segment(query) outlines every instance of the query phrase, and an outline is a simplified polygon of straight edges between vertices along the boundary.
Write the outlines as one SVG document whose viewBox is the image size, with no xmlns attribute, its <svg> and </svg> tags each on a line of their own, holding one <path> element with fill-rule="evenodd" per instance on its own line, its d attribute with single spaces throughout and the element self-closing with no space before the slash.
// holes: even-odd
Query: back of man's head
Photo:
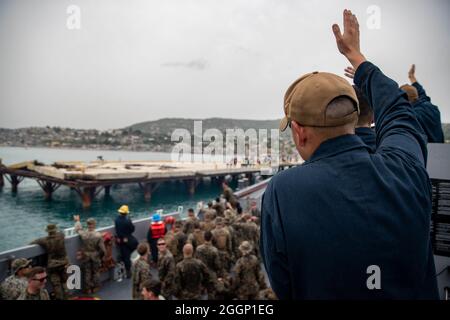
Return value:
<svg viewBox="0 0 450 320">
<path fill-rule="evenodd" d="M 209 242 L 210 241 L 212 240 L 212 233 L 210 231 L 206 231 L 204 234 L 204 240 Z"/>
<path fill-rule="evenodd" d="M 145 256 L 143 255 L 147 254 L 148 250 L 148 245 L 145 243 L 140 243 L 137 248 L 137 251 L 140 256 Z"/>
<path fill-rule="evenodd" d="M 185 258 L 188 257 L 192 257 L 193 253 L 193 246 L 190 244 L 185 244 L 183 248 L 183 255 Z"/>
<path fill-rule="evenodd" d="M 303 159 L 307 160 L 314 152 L 323 141 L 346 134 L 353 134 L 358 118 L 359 111 L 358 102 L 355 91 L 351 85 L 343 78 L 334 74 L 323 72 L 314 72 L 305 75 L 296 80 L 287 90 L 284 99 L 284 110 L 285 116 L 280 123 L 280 130 L 284 131 L 290 124 L 292 129 L 294 141 L 299 152 Z"/>
<path fill-rule="evenodd" d="M 354 128 L 358 120 L 358 116 L 355 112 L 355 106 L 353 101 L 349 98 L 345 96 L 341 96 L 336 98 L 335 98 L 328 104 L 326 108 L 325 115 L 326 119 L 340 119 L 349 115 L 353 113 L 353 117 L 349 119 L 346 123 L 336 126 L 311 126 L 311 128 L 324 138 L 327 139 L 339 136 L 343 134 L 352 133 L 354 132 Z"/>
</svg>

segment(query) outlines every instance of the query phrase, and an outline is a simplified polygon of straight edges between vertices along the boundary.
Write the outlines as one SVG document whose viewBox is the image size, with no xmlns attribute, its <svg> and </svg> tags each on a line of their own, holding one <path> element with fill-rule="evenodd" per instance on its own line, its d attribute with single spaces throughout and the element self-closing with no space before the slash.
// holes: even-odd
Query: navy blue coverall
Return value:
<svg viewBox="0 0 450 320">
<path fill-rule="evenodd" d="M 372 152 L 356 135 L 345 135 L 324 141 L 309 159 L 302 165 L 280 172 L 271 179 L 263 197 L 260 249 L 272 288 L 280 299 L 439 299 L 429 230 L 431 210 L 431 184 L 424 165 L 427 155 L 426 138 L 406 95 L 394 81 L 384 75 L 375 65 L 366 61 L 358 67 L 354 80 L 374 108 L 376 128 L 376 151 Z M 380 290 L 369 285 L 375 267 L 379 268 Z"/>
<path fill-rule="evenodd" d="M 419 122 L 428 138 L 428 142 L 433 143 L 444 143 L 444 136 L 441 123 L 440 112 L 437 106 L 431 103 L 431 99 L 427 95 L 423 87 L 417 82 L 411 84 L 417 89 L 419 97 L 413 104 L 413 109 Z"/>
<path fill-rule="evenodd" d="M 356 128 L 355 129 L 355 133 L 366 145 L 370 147 L 372 151 L 376 151 L 376 137 L 375 130 L 371 128 L 365 127 L 358 127 Z"/>
</svg>

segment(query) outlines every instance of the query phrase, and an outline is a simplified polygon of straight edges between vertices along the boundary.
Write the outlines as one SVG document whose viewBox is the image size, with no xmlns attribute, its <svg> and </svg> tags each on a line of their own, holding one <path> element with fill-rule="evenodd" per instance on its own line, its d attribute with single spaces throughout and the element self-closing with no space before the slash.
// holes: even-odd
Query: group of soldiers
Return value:
<svg viewBox="0 0 450 320">
<path fill-rule="evenodd" d="M 31 267 L 31 261 L 23 258 L 13 260 L 11 265 L 12 275 L 4 280 L 0 286 L 0 293 L 1 299 L 8 300 L 48 300 L 50 297 L 57 300 L 64 300 L 68 298 L 67 281 L 67 269 L 69 262 L 65 245 L 65 236 L 63 232 L 59 231 L 55 224 L 49 224 L 46 229 L 48 235 L 44 237 L 34 240 L 29 244 L 36 244 L 42 247 L 45 251 L 47 255 L 47 261 L 45 267 L 39 266 Z M 96 224 L 94 219 L 88 219 L 87 224 L 88 228 L 85 231 L 81 225 L 79 216 L 75 216 L 75 230 L 80 236 L 82 244 L 81 249 L 76 253 L 82 269 L 84 288 L 84 293 L 92 293 L 97 292 L 100 286 L 99 273 L 100 275 L 100 267 L 107 253 L 103 239 L 103 235 L 99 232 L 95 230 Z M 48 278 L 52 288 L 52 292 L 51 296 L 46 292 L 45 285 Z"/>
<path fill-rule="evenodd" d="M 261 262 L 259 252 L 259 210 L 254 202 L 248 212 L 243 212 L 230 188 L 224 183 L 223 197 L 209 203 L 207 208 L 201 209 L 196 217 L 194 209 L 188 209 L 188 219 L 175 221 L 174 217 L 166 217 L 165 222 L 167 233 L 157 241 L 158 253 L 158 258 L 156 266 L 157 276 L 153 275 L 148 257 L 149 247 L 147 243 L 141 243 L 138 247 L 139 259 L 135 261 L 132 268 L 133 290 L 133 299 L 140 299 L 145 296 L 146 288 L 151 281 L 160 283 L 161 291 L 154 294 L 164 299 L 216 299 L 220 300 L 237 299 L 276 299 L 272 290 L 267 287 L 265 276 L 261 268 Z"/>
<path fill-rule="evenodd" d="M 165 234 L 156 241 L 157 255 L 153 251 L 155 246 L 146 241 L 140 243 L 136 249 L 139 257 L 133 261 L 129 276 L 132 282 L 132 299 L 275 299 L 274 293 L 267 287 L 265 277 L 262 271 L 259 250 L 259 225 L 260 213 L 254 201 L 247 212 L 243 212 L 231 189 L 224 182 L 222 198 L 218 198 L 196 214 L 193 209 L 189 209 L 187 219 L 183 221 L 170 216 L 164 218 Z M 3 281 L 0 287 L 1 298 L 6 300 L 27 299 L 52 299 L 62 300 L 70 298 L 66 285 L 69 262 L 65 245 L 65 235 L 53 224 L 49 224 L 46 229 L 48 235 L 30 242 L 42 247 L 48 253 L 45 268 L 39 267 L 31 268 L 31 261 L 26 259 L 16 259 L 11 263 L 12 275 Z M 83 293 L 94 294 L 100 289 L 100 270 L 109 262 L 109 267 L 113 266 L 112 255 L 112 244 L 105 243 L 105 235 L 96 230 L 96 221 L 91 218 L 87 220 L 87 229 L 83 228 L 79 218 L 76 214 L 74 230 L 80 236 L 81 246 L 76 256 L 82 271 Z M 51 296 L 44 288 L 48 278 L 52 288 Z M 158 256 L 156 261 L 152 257 Z"/>
</svg>

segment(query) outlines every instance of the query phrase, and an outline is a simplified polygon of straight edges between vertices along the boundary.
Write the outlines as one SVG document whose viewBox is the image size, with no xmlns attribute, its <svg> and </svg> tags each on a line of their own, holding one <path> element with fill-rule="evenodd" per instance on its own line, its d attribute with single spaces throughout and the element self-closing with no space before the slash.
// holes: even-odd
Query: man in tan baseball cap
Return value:
<svg viewBox="0 0 450 320">
<path fill-rule="evenodd" d="M 285 116 L 280 123 L 280 130 L 284 131 L 289 125 L 292 129 L 293 139 L 300 154 L 304 160 L 309 159 L 312 154 L 323 141 L 335 137 L 346 134 L 354 134 L 354 127 L 357 122 L 359 112 L 358 101 L 354 88 L 343 78 L 331 73 L 315 71 L 304 75 L 292 83 L 285 94 L 284 101 L 284 110 Z"/>
<path fill-rule="evenodd" d="M 298 79 L 287 90 L 284 103 L 285 118 L 281 122 L 280 129 L 285 130 L 290 124 L 294 141 L 300 154 L 306 161 L 301 165 L 279 172 L 271 178 L 263 195 L 261 207 L 260 252 L 272 288 L 279 299 L 435 299 L 439 297 L 432 249 L 430 243 L 430 224 L 431 192 L 429 178 L 425 166 L 427 152 L 425 136 L 404 91 L 361 53 L 359 42 L 359 25 L 355 15 L 349 10 L 343 10 L 344 34 L 336 23 L 332 28 L 338 49 L 349 61 L 355 71 L 354 82 L 373 108 L 376 126 L 376 140 L 374 150 L 354 134 L 359 108 L 355 91 L 343 78 L 329 73 L 313 72 Z"/>
</svg>

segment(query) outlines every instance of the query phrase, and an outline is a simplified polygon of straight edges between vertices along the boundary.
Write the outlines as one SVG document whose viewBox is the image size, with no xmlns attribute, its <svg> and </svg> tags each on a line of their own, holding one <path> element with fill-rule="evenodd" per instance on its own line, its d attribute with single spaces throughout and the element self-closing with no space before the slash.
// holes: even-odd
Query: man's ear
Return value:
<svg viewBox="0 0 450 320">
<path fill-rule="evenodd" d="M 294 121 L 291 121 L 291 125 L 295 141 L 300 146 L 304 146 L 306 142 L 305 128 L 301 126 L 301 125 Z"/>
</svg>

